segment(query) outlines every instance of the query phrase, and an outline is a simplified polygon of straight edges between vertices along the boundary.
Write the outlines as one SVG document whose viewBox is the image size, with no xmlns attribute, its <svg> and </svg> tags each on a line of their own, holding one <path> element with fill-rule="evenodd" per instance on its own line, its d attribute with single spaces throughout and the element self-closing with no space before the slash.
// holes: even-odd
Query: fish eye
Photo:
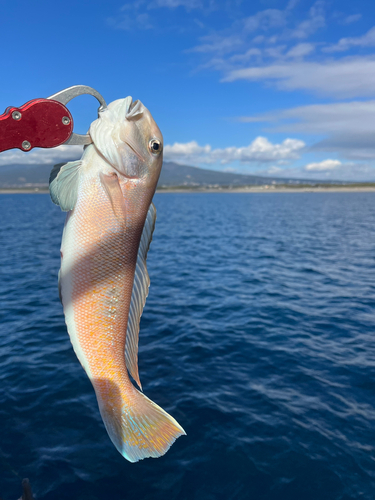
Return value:
<svg viewBox="0 0 375 500">
<path fill-rule="evenodd" d="M 160 153 L 162 149 L 162 145 L 160 141 L 156 139 L 152 139 L 149 143 L 149 148 L 151 152 L 152 153 L 156 155 L 156 154 L 160 154 Z"/>
</svg>

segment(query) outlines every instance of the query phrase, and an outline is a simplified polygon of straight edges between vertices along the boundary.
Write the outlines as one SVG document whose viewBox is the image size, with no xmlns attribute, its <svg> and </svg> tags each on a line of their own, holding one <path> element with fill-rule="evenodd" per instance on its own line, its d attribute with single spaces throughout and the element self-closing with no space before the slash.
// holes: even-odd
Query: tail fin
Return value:
<svg viewBox="0 0 375 500">
<path fill-rule="evenodd" d="M 130 462 L 135 462 L 150 457 L 156 458 L 165 454 L 177 438 L 186 433 L 173 417 L 132 386 L 128 386 L 125 394 L 117 388 L 108 386 L 114 384 L 108 380 L 102 380 L 95 383 L 101 415 L 109 436 L 119 452 Z M 103 383 L 107 386 L 103 393 Z M 98 385 L 101 386 L 98 392 Z"/>
</svg>

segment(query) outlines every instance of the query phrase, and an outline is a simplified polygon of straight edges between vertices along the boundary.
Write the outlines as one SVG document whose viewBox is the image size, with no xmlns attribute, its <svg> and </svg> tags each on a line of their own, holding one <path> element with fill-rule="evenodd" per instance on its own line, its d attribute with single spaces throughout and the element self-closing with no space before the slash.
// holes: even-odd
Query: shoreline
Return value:
<svg viewBox="0 0 375 500">
<path fill-rule="evenodd" d="M 351 187 L 347 186 L 339 187 L 340 186 L 328 187 L 321 187 L 323 186 L 316 187 L 310 186 L 312 187 L 293 187 L 267 188 L 261 187 L 237 188 L 231 189 L 227 188 L 197 189 L 166 189 L 156 190 L 156 193 L 234 193 L 290 193 L 313 192 L 375 192 L 375 186 L 364 187 L 360 186 L 355 186 Z"/>
<path fill-rule="evenodd" d="M 366 186 L 362 185 L 358 186 L 339 186 L 338 185 L 325 187 L 321 186 L 313 186 L 289 187 L 285 186 L 279 187 L 269 187 L 259 186 L 232 188 L 171 188 L 157 189 L 156 193 L 211 193 L 276 193 L 327 192 L 375 192 L 375 185 Z M 48 194 L 49 190 L 46 188 L 31 188 L 0 188 L 0 194 Z"/>
</svg>

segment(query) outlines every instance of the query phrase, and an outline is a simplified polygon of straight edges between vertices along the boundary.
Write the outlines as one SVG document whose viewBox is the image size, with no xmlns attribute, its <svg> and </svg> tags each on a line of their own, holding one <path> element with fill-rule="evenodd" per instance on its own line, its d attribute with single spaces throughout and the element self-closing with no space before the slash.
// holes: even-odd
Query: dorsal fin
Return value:
<svg viewBox="0 0 375 500">
<path fill-rule="evenodd" d="M 51 172 L 49 180 L 49 186 L 51 199 L 55 204 L 60 206 L 63 211 L 68 211 L 73 209 L 77 200 L 80 168 L 82 164 L 81 160 L 70 162 L 65 164 L 61 163 L 54 166 Z"/>
<path fill-rule="evenodd" d="M 151 242 L 156 220 L 156 207 L 151 202 L 147 215 L 141 238 L 137 259 L 135 274 L 134 280 L 127 328 L 125 354 L 125 359 L 127 368 L 131 375 L 141 389 L 138 371 L 138 351 L 139 329 L 140 320 L 148 293 L 150 282 L 146 264 L 147 253 Z"/>
</svg>

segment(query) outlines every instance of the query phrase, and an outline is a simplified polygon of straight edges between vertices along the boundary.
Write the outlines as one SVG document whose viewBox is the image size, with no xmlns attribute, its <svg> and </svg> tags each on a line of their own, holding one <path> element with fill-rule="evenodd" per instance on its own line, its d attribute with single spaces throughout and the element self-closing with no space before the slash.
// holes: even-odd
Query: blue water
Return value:
<svg viewBox="0 0 375 500">
<path fill-rule="evenodd" d="M 123 459 L 110 442 L 99 415 L 94 392 L 71 347 L 58 298 L 57 281 L 60 242 L 64 216 L 46 195 L 0 195 L 0 293 L 1 315 L 0 356 L 0 498 L 14 500 L 20 496 L 20 478 L 28 477 L 38 500 L 174 500 L 249 499 L 260 500 L 326 500 L 373 499 L 375 484 L 375 193 L 282 193 L 278 194 L 156 194 L 155 202 L 159 214 L 148 260 L 151 286 L 141 325 L 139 364 L 144 393 L 172 414 L 187 431 L 187 437 L 180 437 L 164 457 L 132 464 Z"/>
</svg>

